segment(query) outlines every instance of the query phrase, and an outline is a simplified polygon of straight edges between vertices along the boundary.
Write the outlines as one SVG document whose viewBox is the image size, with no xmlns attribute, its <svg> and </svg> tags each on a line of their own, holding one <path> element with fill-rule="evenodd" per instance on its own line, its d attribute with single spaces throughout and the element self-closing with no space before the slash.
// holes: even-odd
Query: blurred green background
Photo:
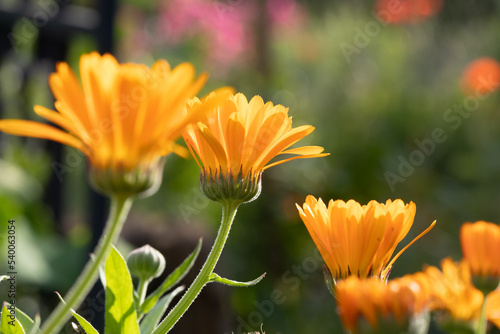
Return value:
<svg viewBox="0 0 500 334">
<path fill-rule="evenodd" d="M 414 23 L 386 24 L 375 17 L 373 1 L 227 0 L 152 1 L 122 0 L 114 7 L 113 52 L 121 62 L 140 62 L 150 65 L 157 59 L 166 58 L 173 66 L 185 61 L 194 63 L 199 73 L 207 70 L 211 76 L 201 95 L 228 84 L 251 98 L 254 94 L 289 107 L 295 125 L 311 124 L 317 128 L 303 143 L 323 146 L 330 157 L 297 161 L 274 167 L 264 173 L 262 195 L 255 201 L 241 207 L 216 272 L 235 280 L 250 280 L 266 272 L 266 278 L 255 287 L 241 289 L 209 285 L 171 333 L 241 333 L 262 328 L 266 333 L 341 333 L 334 300 L 324 285 L 321 266 L 315 247 L 294 206 L 310 194 L 325 199 L 354 199 L 363 204 L 373 199 L 379 201 L 399 198 L 417 203 L 415 223 L 403 245 L 437 219 L 437 226 L 398 259 L 390 277 L 396 277 L 420 270 L 424 264 L 437 265 L 445 257 L 461 258 L 458 232 L 462 222 L 484 220 L 500 223 L 500 126 L 500 93 L 494 92 L 480 101 L 463 93 L 460 84 L 462 74 L 469 62 L 485 56 L 500 60 L 500 4 L 496 1 L 445 1 L 439 13 Z M 90 226 L 92 202 L 86 179 L 86 163 L 82 155 L 66 147 L 54 158 L 52 142 L 2 135 L 0 145 L 0 235 L 4 241 L 7 219 L 17 220 L 18 305 L 31 315 L 39 311 L 44 319 L 57 302 L 54 290 L 65 293 L 87 259 L 95 233 Z M 199 236 L 204 238 L 204 254 L 208 252 L 220 222 L 220 207 L 203 198 L 199 190 L 198 168 L 195 162 L 172 155 L 167 158 L 162 187 L 153 197 L 136 202 L 123 233 L 122 252 L 148 243 L 165 253 L 168 271 L 174 269 L 194 247 Z M 32 111 L 34 103 L 52 107 L 53 99 L 46 80 L 55 63 L 40 56 L 40 49 L 50 48 L 45 36 L 58 36 L 48 23 L 37 26 L 25 41 L 8 39 L 0 63 L 0 117 L 40 120 Z M 77 72 L 79 55 L 99 48 L 95 36 L 82 30 L 65 36 L 65 59 Z M 99 1 L 47 2 L 88 10 L 87 24 L 98 11 Z M 98 297 L 83 304 L 81 314 L 98 322 L 103 303 Z M 20 18 L 6 36 L 26 36 L 27 23 Z M 6 1 L 2 8 L 6 12 L 18 10 L 16 1 Z M 453 110 L 473 102 L 470 112 L 461 114 Z M 60 192 L 54 205 L 51 188 L 55 184 Z M 204 258 L 199 259 L 192 275 L 196 273 Z M 52 8 L 40 4 L 48 15 Z M 437 130 L 440 140 L 432 139 Z"/>
</svg>

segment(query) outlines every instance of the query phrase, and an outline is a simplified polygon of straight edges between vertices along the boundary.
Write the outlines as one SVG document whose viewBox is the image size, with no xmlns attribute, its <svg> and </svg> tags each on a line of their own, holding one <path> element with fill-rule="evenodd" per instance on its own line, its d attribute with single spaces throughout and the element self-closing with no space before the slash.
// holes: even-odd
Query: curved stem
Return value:
<svg viewBox="0 0 500 334">
<path fill-rule="evenodd" d="M 210 276 L 220 256 L 228 236 L 233 221 L 240 203 L 234 201 L 222 202 L 222 221 L 218 233 L 211 251 L 200 272 L 187 291 L 177 305 L 172 309 L 168 315 L 152 333 L 153 334 L 165 334 L 173 327 L 191 305 L 202 289 L 209 281 Z"/>
<path fill-rule="evenodd" d="M 483 305 L 482 305 L 480 318 L 478 323 L 477 334 L 485 334 L 486 332 L 487 323 L 486 312 L 487 295 L 485 293 L 485 297 L 483 301 Z"/>
<path fill-rule="evenodd" d="M 41 334 L 57 334 L 71 316 L 71 309 L 77 308 L 86 296 L 98 278 L 99 272 L 99 268 L 108 256 L 111 246 L 117 240 L 132 203 L 131 197 L 117 197 L 112 198 L 110 214 L 104 230 L 96 248 L 94 259 L 90 259 L 75 283 L 65 297 L 65 303 L 60 303 L 43 325 L 41 330 Z"/>
</svg>

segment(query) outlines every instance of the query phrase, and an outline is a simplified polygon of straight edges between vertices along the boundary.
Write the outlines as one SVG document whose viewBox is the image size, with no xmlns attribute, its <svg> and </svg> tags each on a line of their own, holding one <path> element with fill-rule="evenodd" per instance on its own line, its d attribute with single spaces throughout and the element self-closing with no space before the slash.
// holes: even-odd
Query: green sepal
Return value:
<svg viewBox="0 0 500 334">
<path fill-rule="evenodd" d="M 12 315 L 7 307 L 7 303 L 5 302 L 4 302 L 2 307 L 2 311 L 0 327 L 0 333 L 5 334 L 26 334 L 23 327 L 19 321 L 18 322 L 17 316 Z"/>
<path fill-rule="evenodd" d="M 247 287 L 255 285 L 258 283 L 265 277 L 266 273 L 263 274 L 257 278 L 251 281 L 243 282 L 235 281 L 220 277 L 217 273 L 212 273 L 209 278 L 209 279 L 208 283 L 213 282 L 215 282 L 231 286 L 240 287 Z"/>
<path fill-rule="evenodd" d="M 154 306 L 162 295 L 181 280 L 182 280 L 192 267 L 201 249 L 202 239 L 200 239 L 194 251 L 166 278 L 162 285 L 149 295 L 139 307 L 138 316 L 140 317 L 144 314 L 148 313 Z"/>
<path fill-rule="evenodd" d="M 177 295 L 184 290 L 184 286 L 178 287 L 170 293 L 166 295 L 159 299 L 159 300 L 154 306 L 148 313 L 142 321 L 140 325 L 140 330 L 141 334 L 150 334 L 158 324 L 173 298 Z"/>
<path fill-rule="evenodd" d="M 330 271 L 326 264 L 323 264 L 323 272 L 325 283 L 329 291 L 334 298 L 335 296 L 335 287 L 336 281 Z"/>
<path fill-rule="evenodd" d="M 113 245 L 109 256 L 105 264 L 106 287 L 105 310 L 105 334 L 139 334 L 139 329 L 136 312 L 133 299 L 133 292 L 134 290 L 131 276 L 128 270 L 125 260 Z"/>
<path fill-rule="evenodd" d="M 75 318 L 82 329 L 84 330 L 86 334 L 99 334 L 97 330 L 84 318 L 77 313 L 72 309 L 71 308 L 71 312 Z M 58 292 L 56 292 L 57 296 L 60 298 L 61 302 L 65 304 L 65 302 Z"/>
<path fill-rule="evenodd" d="M 499 287 L 499 278 L 495 276 L 486 276 L 472 275 L 472 282 L 475 287 L 482 292 L 484 296 L 486 296 L 490 293 L 495 290 Z"/>
</svg>

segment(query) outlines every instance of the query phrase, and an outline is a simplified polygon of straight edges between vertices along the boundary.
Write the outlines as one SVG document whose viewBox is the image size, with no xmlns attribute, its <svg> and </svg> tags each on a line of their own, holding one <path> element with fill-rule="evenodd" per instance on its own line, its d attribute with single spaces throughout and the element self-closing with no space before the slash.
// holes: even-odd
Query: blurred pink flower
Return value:
<svg viewBox="0 0 500 334">
<path fill-rule="evenodd" d="M 161 14 L 160 28 L 166 33 L 166 38 L 167 42 L 178 43 L 186 39 L 201 34 L 206 44 L 209 60 L 219 63 L 235 62 L 246 53 L 249 46 L 250 33 L 247 31 L 248 25 L 252 18 L 252 10 L 249 10 L 249 5 L 242 1 L 234 1 L 225 3 L 211 0 L 173 0 L 164 8 Z"/>
<path fill-rule="evenodd" d="M 298 28 L 302 26 L 307 17 L 305 11 L 301 5 L 294 0 L 267 0 L 267 9 L 270 16 L 271 21 L 275 26 L 279 26 L 287 28 L 293 27 Z"/>
<path fill-rule="evenodd" d="M 160 36 L 164 36 L 165 43 L 179 44 L 189 38 L 200 37 L 199 44 L 206 54 L 206 59 L 216 64 L 223 64 L 226 69 L 231 66 L 246 64 L 254 55 L 254 29 L 258 18 L 259 12 L 255 1 L 233 0 L 218 1 L 214 0 L 171 0 L 165 4 L 161 10 L 159 26 Z M 265 9 L 267 10 L 272 28 L 284 28 L 283 31 L 300 29 L 306 17 L 304 9 L 294 0 L 268 0 Z"/>
</svg>

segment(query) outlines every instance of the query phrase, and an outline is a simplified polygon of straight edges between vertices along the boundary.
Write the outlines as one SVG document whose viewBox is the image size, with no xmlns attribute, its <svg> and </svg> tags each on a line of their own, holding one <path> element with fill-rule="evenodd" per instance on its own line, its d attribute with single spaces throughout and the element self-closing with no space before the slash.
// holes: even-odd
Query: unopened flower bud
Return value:
<svg viewBox="0 0 500 334">
<path fill-rule="evenodd" d="M 131 274 L 141 280 L 148 281 L 160 276 L 163 272 L 165 268 L 166 262 L 164 256 L 160 252 L 149 245 L 146 245 L 131 251 L 127 257 L 127 265 Z"/>
</svg>

